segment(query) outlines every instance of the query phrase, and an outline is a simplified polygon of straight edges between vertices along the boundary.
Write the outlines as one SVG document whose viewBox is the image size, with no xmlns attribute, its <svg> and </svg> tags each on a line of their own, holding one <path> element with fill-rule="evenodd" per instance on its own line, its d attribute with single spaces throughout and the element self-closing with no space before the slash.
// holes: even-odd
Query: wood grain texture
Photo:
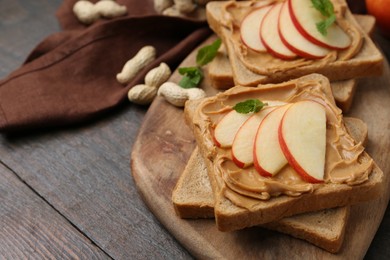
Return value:
<svg viewBox="0 0 390 260">
<path fill-rule="evenodd" d="M 60 0 L 36 0 L 32 1 L 24 0 L 0 0 L 0 29 L 1 33 L 0 42 L 0 55 L 1 59 L 0 74 L 0 78 L 2 78 L 9 74 L 11 71 L 19 67 L 33 48 L 41 41 L 52 33 L 59 31 L 58 24 L 55 17 L 55 12 L 62 1 Z"/>
<path fill-rule="evenodd" d="M 194 146 L 194 140 L 191 132 L 184 122 L 182 110 L 173 107 L 159 97 L 151 106 L 142 125 L 132 153 L 132 172 L 136 183 L 146 202 L 157 217 L 178 240 L 197 258 L 227 258 L 231 259 L 240 258 L 251 259 L 255 258 L 268 259 L 287 257 L 293 259 L 325 258 L 338 259 L 359 259 L 364 257 L 368 249 L 385 212 L 390 194 L 388 188 L 381 199 L 352 207 L 352 216 L 347 228 L 346 237 L 343 248 L 339 254 L 333 255 L 303 241 L 278 233 L 257 228 L 251 228 L 236 232 L 225 233 L 217 231 L 212 220 L 182 220 L 175 215 L 171 201 L 171 192 L 177 180 L 185 165 Z M 348 115 L 360 118 L 367 122 L 369 129 L 369 143 L 367 149 L 387 176 L 386 180 L 390 187 L 390 162 L 388 158 L 390 151 L 390 104 L 390 76 L 389 67 L 386 62 L 384 75 L 374 79 L 365 79 L 360 82 L 351 112 Z M 195 62 L 196 49 L 180 66 L 192 66 Z M 181 78 L 176 71 L 171 80 L 176 82 Z M 203 88 L 211 91 L 207 79 L 202 84 Z M 385 257 L 377 252 L 370 252 L 372 257 Z M 386 246 L 379 242 L 382 246 L 382 253 L 386 252 Z M 389 225 L 389 219 L 382 220 Z M 390 236 L 389 232 L 384 237 Z"/>
<path fill-rule="evenodd" d="M 188 254 L 155 218 L 142 201 L 130 175 L 129 156 L 131 147 L 146 109 L 135 105 L 116 110 L 115 115 L 99 122 L 93 122 L 86 126 L 42 133 L 37 133 L 25 136 L 0 137 L 0 157 L 5 164 L 12 169 L 42 197 L 111 257 L 117 259 L 131 259 L 148 258 L 179 259 L 188 258 Z"/>
<path fill-rule="evenodd" d="M 67 251 L 56 250 L 56 259 L 69 258 L 81 258 L 87 259 L 104 258 L 83 252 L 83 236 L 92 241 L 108 256 L 117 259 L 187 259 L 191 256 L 160 223 L 148 209 L 142 201 L 130 174 L 130 151 L 136 135 L 147 108 L 125 104 L 99 122 L 87 122 L 82 126 L 64 129 L 51 129 L 46 132 L 38 132 L 15 136 L 0 135 L 0 162 L 18 175 L 21 183 L 26 184 L 44 199 L 44 203 L 55 209 L 63 217 L 63 221 L 52 221 L 59 226 L 54 236 L 71 237 L 69 226 L 74 226 L 74 237 L 62 243 L 75 251 L 68 257 Z M 4 77 L 14 69 L 20 66 L 29 52 L 43 39 L 58 30 L 55 12 L 62 0 L 0 0 L 0 77 Z M 0 251 L 0 260 L 14 251 L 19 251 L 25 248 L 23 240 L 28 233 L 14 232 L 11 238 L 0 237 L 0 248 L 3 243 L 7 244 L 6 251 Z M 47 243 L 45 239 L 53 237 L 43 225 L 37 225 L 34 232 L 46 235 L 36 236 L 30 235 L 31 243 L 38 245 Z M 4 226 L 12 226 L 23 209 L 8 212 L 9 218 L 0 219 Z M 0 198 L 13 192 L 14 186 L 4 186 L 0 193 Z M 20 224 L 26 225 L 35 220 L 33 215 L 23 216 Z M 37 205 L 27 200 L 23 205 L 26 209 Z M 25 258 L 34 257 L 33 251 L 25 250 Z M 6 214 L 6 208 L 2 208 L 0 199 L 0 215 Z M 15 205 L 22 199 L 15 197 Z M 42 214 L 50 214 L 42 209 Z"/>
<path fill-rule="evenodd" d="M 64 218 L 31 190 L 12 173 L 2 165 L 0 167 L 0 258 L 5 259 L 25 259 L 29 258 L 42 259 L 57 259 L 61 258 L 65 259 L 78 258 L 91 259 L 95 258 L 106 259 L 109 257 L 76 229 Z"/>
<path fill-rule="evenodd" d="M 62 258 L 66 259 L 77 258 L 108 258 L 108 256 L 95 245 L 45 201 L 34 192 L 10 170 L 1 165 L 0 166 L 0 259 L 22 259 L 33 258 L 37 259 L 48 258 L 54 259 Z M 55 22 L 54 12 L 61 1 L 57 0 L 18 1 L 5 0 L 0 2 L 0 30 L 1 34 L 0 41 L 0 53 L 1 59 L 0 78 L 19 66 L 30 50 L 44 37 L 58 29 Z M 46 14 L 39 17 L 41 13 Z"/>
<path fill-rule="evenodd" d="M 202 224 L 179 220 L 170 212 L 163 212 L 156 218 L 148 209 L 142 200 L 133 179 L 130 174 L 129 159 L 138 129 L 148 108 L 138 106 L 126 105 L 99 122 L 89 122 L 82 126 L 64 129 L 52 129 L 45 132 L 33 133 L 23 136 L 0 136 L 0 161 L 8 169 L 12 169 L 12 174 L 0 167 L 0 249 L 0 258 L 41 258 L 45 256 L 59 259 L 68 258 L 102 258 L 106 256 L 118 259 L 190 259 L 191 255 L 180 244 L 193 243 L 207 252 L 216 248 L 208 241 L 214 239 L 215 228 L 212 221 L 206 221 Z M 20 65 L 32 48 L 45 37 L 58 30 L 54 12 L 63 0 L 0 0 L 0 77 L 2 78 Z M 158 124 L 149 128 L 149 142 L 158 142 L 164 146 L 154 146 L 157 150 L 172 161 L 161 161 L 156 166 L 156 158 L 149 156 L 142 165 L 148 171 L 152 171 L 156 174 L 150 177 L 157 192 L 148 196 L 153 203 L 154 211 L 167 204 L 158 205 L 162 197 L 170 193 L 162 187 L 172 187 L 194 144 L 193 139 L 189 138 L 189 129 L 183 126 L 181 139 L 174 135 L 175 131 L 163 131 Z M 239 249 L 241 253 L 259 246 L 265 250 L 264 254 L 270 256 L 275 253 L 266 249 L 280 239 L 280 234 L 270 231 L 250 229 L 234 235 L 230 239 L 238 242 L 243 236 L 248 244 Z M 390 258 L 389 246 L 390 236 L 390 214 L 388 210 L 367 255 L 371 259 Z M 175 115 L 181 119 L 180 109 L 173 108 L 162 100 L 157 100 L 153 107 L 157 106 L 168 122 L 174 122 Z M 172 236 L 166 228 L 177 224 L 184 229 Z M 303 253 L 303 257 L 312 258 L 313 248 Z M 306 243 L 286 236 L 284 240 L 296 243 Z M 97 244 L 106 255 L 100 253 L 90 242 Z M 267 239 L 260 245 L 252 241 L 260 241 L 264 235 Z M 220 250 L 229 250 L 229 244 L 221 245 Z M 165 214 L 164 226 L 160 224 L 161 214 Z M 7 230 L 7 226 L 17 225 L 19 229 Z M 382 134 L 386 141 L 389 128 Z M 384 86 L 389 86 L 385 80 L 380 80 Z M 199 234 L 209 234 L 204 238 L 199 238 Z M 216 236 L 216 240 L 224 240 L 222 236 Z M 281 253 L 275 257 L 282 258 L 286 256 Z M 157 151 L 146 147 L 146 151 L 155 152 Z M 301 253 L 293 252 L 296 259 Z M 383 46 L 390 46 L 385 39 Z M 379 109 L 387 108 L 388 102 Z M 67 250 L 60 251 L 62 244 Z M 364 91 L 360 96 L 364 100 Z M 389 93 L 384 91 L 385 97 Z M 165 121 L 156 121 L 161 124 Z M 200 256 L 206 256 L 200 252 Z"/>
</svg>

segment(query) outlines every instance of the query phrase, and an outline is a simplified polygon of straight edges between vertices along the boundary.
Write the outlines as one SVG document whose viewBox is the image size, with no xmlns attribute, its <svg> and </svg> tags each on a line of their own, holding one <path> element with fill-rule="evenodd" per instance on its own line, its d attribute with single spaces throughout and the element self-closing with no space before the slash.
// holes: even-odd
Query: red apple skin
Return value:
<svg viewBox="0 0 390 260">
<path fill-rule="evenodd" d="M 214 132 L 213 130 L 212 136 L 214 143 L 217 147 L 221 147 L 221 145 L 217 140 L 215 137 Z"/>
<path fill-rule="evenodd" d="M 280 37 L 282 41 L 291 51 L 304 58 L 311 59 L 319 59 L 324 57 L 326 56 L 316 56 L 305 52 L 298 49 L 293 46 L 284 38 L 280 28 L 280 22 L 278 28 Z M 283 4 L 287 4 L 289 3 L 285 3 Z M 295 27 L 295 22 L 294 25 Z"/>
<path fill-rule="evenodd" d="M 297 30 L 307 39 L 313 43 L 326 48 L 337 50 L 343 50 L 348 48 L 349 47 L 343 48 L 338 48 L 331 46 L 328 45 L 318 40 L 313 37 L 308 33 L 306 31 L 300 24 L 297 19 L 294 11 L 292 7 L 292 5 L 291 0 L 287 0 L 288 6 L 289 6 L 289 10 L 291 15 L 291 19 L 293 20 L 294 25 L 295 25 Z"/>
<path fill-rule="evenodd" d="M 309 175 L 299 164 L 295 159 L 289 150 L 285 141 L 283 137 L 282 131 L 283 125 L 283 121 L 284 115 L 279 126 L 278 133 L 278 137 L 280 145 L 280 146 L 288 162 L 293 168 L 302 178 L 304 180 L 307 182 L 312 183 L 323 183 L 323 180 L 319 180 Z"/>
<path fill-rule="evenodd" d="M 260 50 L 252 48 L 250 48 L 252 47 L 248 45 L 245 39 L 244 40 L 242 34 L 240 34 L 240 38 L 241 40 L 244 44 L 246 46 L 252 50 L 258 53 L 261 53 L 265 51 L 266 50 Z M 260 9 L 267 7 L 268 6 L 263 6 L 259 7 L 249 13 L 248 15 L 250 15 L 250 13 L 254 12 Z M 259 38 L 260 36 L 260 31 L 259 33 Z"/>
<path fill-rule="evenodd" d="M 265 170 L 260 166 L 258 161 L 256 157 L 255 151 L 256 147 L 254 149 L 254 161 L 253 163 L 256 170 L 261 176 L 266 177 L 272 177 L 272 174 Z"/>
<path fill-rule="evenodd" d="M 215 136 L 215 132 L 213 128 L 211 131 L 212 138 L 215 145 L 220 148 L 223 146 L 218 142 L 216 137 Z"/>
<path fill-rule="evenodd" d="M 256 154 L 256 142 L 254 143 L 253 154 L 253 164 L 256 170 L 261 176 L 266 177 L 272 177 L 273 175 L 269 172 L 262 168 L 259 163 Z M 268 117 L 269 113 L 268 116 L 267 114 L 263 120 L 263 122 L 265 118 Z"/>
<path fill-rule="evenodd" d="M 292 60 L 296 58 L 297 57 L 292 57 L 283 55 L 273 51 L 267 43 L 263 41 L 263 44 L 267 50 L 267 52 L 268 52 L 273 56 L 277 58 L 279 58 L 285 60 Z"/>
<path fill-rule="evenodd" d="M 244 168 L 248 166 L 242 162 L 238 160 L 232 155 L 232 159 L 235 164 L 240 168 Z"/>
<path fill-rule="evenodd" d="M 376 18 L 376 22 L 378 26 L 381 30 L 384 35 L 388 37 L 390 37 L 390 2 L 387 0 L 365 0 L 366 8 L 367 8 L 367 12 L 372 15 Z"/>
<path fill-rule="evenodd" d="M 297 54 L 298 56 L 309 59 L 319 59 L 325 57 L 323 56 L 315 56 L 297 49 L 287 42 L 283 36 L 280 32 L 280 28 L 279 31 L 280 37 L 282 41 L 287 47 L 288 48 L 293 52 Z"/>
<path fill-rule="evenodd" d="M 296 58 L 296 56 L 287 56 L 280 53 L 275 52 L 263 39 L 260 35 L 259 37 L 260 37 L 262 42 L 268 53 L 269 53 L 273 56 L 277 58 L 279 58 L 285 60 L 292 60 Z M 267 13 L 264 18 L 260 27 L 260 28 L 263 27 L 264 21 L 268 13 Z M 269 11 L 274 8 L 276 7 L 272 7 Z"/>
</svg>

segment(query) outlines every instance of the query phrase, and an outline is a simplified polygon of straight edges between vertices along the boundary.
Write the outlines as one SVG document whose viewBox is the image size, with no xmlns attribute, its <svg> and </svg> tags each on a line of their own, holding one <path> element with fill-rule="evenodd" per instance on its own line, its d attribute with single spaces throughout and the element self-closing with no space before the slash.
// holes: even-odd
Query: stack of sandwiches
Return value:
<svg viewBox="0 0 390 260">
<path fill-rule="evenodd" d="M 277 1 L 261 0 L 257 1 L 225 1 L 211 2 L 206 6 L 208 24 L 224 44 L 217 56 L 208 66 L 207 76 L 214 87 L 224 91 L 201 100 L 187 101 L 185 108 L 186 121 L 193 131 L 197 145 L 172 194 L 172 198 L 176 213 L 182 218 L 215 218 L 217 228 L 222 232 L 230 232 L 256 226 L 272 229 L 307 241 L 332 253 L 338 252 L 342 246 L 351 205 L 379 198 L 384 187 L 383 172 L 365 150 L 368 133 L 366 124 L 361 119 L 344 117 L 342 113 L 348 111 L 351 106 L 358 78 L 379 76 L 382 72 L 383 57 L 369 36 L 374 23 L 373 17 L 353 16 L 344 0 L 331 1 L 335 19 L 324 34 L 318 31 L 316 24 L 325 19 L 326 15 L 315 9 L 311 0 L 295 0 Z"/>
</svg>

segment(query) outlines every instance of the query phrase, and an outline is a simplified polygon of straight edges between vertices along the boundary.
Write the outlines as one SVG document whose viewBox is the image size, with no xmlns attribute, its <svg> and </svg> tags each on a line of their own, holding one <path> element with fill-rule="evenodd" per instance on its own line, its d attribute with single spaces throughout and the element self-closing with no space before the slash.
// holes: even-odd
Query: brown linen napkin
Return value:
<svg viewBox="0 0 390 260">
<path fill-rule="evenodd" d="M 93 118 L 125 101 L 129 88 L 142 82 L 146 72 L 164 60 L 173 70 L 198 45 L 211 33 L 206 23 L 177 18 L 154 15 L 140 16 L 127 16 L 108 21 L 103 21 L 88 27 L 76 28 L 73 14 L 65 12 L 63 8 L 76 1 L 65 1 L 58 13 L 61 26 L 67 30 L 50 36 L 42 42 L 34 49 L 26 60 L 25 64 L 0 82 L 0 131 L 5 132 L 19 131 L 34 128 L 43 128 L 66 125 L 84 121 Z M 145 45 L 153 45 L 157 51 L 157 59 L 143 70 L 126 87 L 116 82 L 116 74 L 120 71 L 127 60 L 131 58 Z M 128 1 L 135 6 L 128 6 L 129 10 L 141 10 L 136 8 L 142 1 Z"/>
</svg>

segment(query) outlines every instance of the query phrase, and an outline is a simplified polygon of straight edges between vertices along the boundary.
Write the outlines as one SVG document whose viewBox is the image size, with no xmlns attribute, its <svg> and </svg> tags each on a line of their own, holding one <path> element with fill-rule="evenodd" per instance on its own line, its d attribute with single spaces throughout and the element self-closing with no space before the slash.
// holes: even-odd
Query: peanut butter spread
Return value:
<svg viewBox="0 0 390 260">
<path fill-rule="evenodd" d="M 333 185 L 340 184 L 355 185 L 365 182 L 368 178 L 374 164 L 372 159 L 364 152 L 364 148 L 361 143 L 356 143 L 348 133 L 343 122 L 341 110 L 335 105 L 328 80 L 322 76 L 314 74 L 302 78 L 277 85 L 264 85 L 260 88 L 242 87 L 236 87 L 203 101 L 198 107 L 193 118 L 197 133 L 204 140 L 203 153 L 212 162 L 215 181 L 225 196 L 237 205 L 249 209 L 259 200 L 267 200 L 274 196 L 286 195 L 291 196 L 298 196 L 304 193 L 309 193 L 324 185 Z M 261 100 L 272 100 L 290 103 L 305 100 L 313 100 L 322 104 L 326 109 L 327 126 L 326 135 L 326 153 L 324 182 L 319 184 L 306 183 L 291 166 L 287 165 L 277 174 L 272 177 L 262 177 L 252 165 L 246 168 L 239 168 L 232 160 L 231 149 L 217 147 L 213 140 L 213 130 L 220 119 L 238 102 L 243 101 L 250 98 L 257 98 Z"/>
<path fill-rule="evenodd" d="M 271 4 L 275 2 L 284 2 L 275 0 L 266 0 L 262 1 L 245 1 L 241 2 L 233 1 L 229 1 L 224 4 L 222 8 L 222 19 L 221 23 L 224 27 L 228 28 L 231 34 L 226 40 L 230 40 L 237 56 L 246 68 L 255 73 L 263 75 L 269 75 L 281 71 L 285 71 L 299 67 L 314 66 L 319 69 L 324 67 L 331 62 L 342 61 L 348 60 L 352 58 L 358 53 L 361 48 L 363 43 L 363 39 L 361 31 L 356 25 L 351 23 L 351 19 L 346 19 L 348 15 L 353 18 L 351 13 L 347 10 L 347 6 L 345 2 L 341 2 L 337 0 L 333 1 L 337 24 L 351 37 L 351 44 L 346 50 L 331 50 L 325 57 L 318 59 L 313 59 L 297 58 L 290 60 L 284 60 L 277 58 L 266 52 L 256 52 L 247 47 L 242 41 L 240 34 L 240 25 L 243 19 L 249 12 L 255 8 Z"/>
</svg>

